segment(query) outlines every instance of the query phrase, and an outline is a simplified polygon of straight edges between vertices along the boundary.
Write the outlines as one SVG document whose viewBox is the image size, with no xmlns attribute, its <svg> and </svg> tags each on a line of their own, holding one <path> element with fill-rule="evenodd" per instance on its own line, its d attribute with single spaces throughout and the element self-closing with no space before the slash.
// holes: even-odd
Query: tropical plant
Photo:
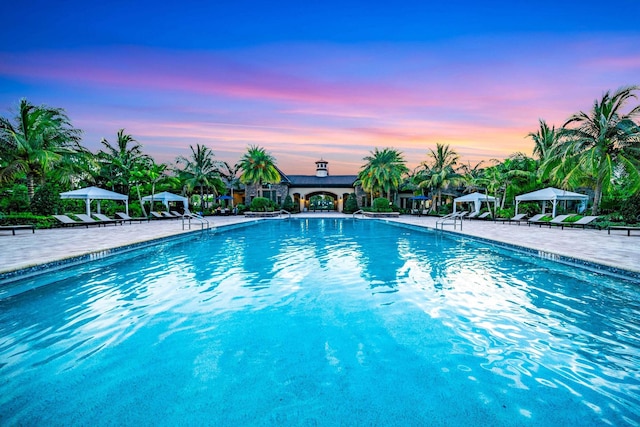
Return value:
<svg viewBox="0 0 640 427">
<path fill-rule="evenodd" d="M 5 117 L 0 118 L 0 168 L 0 180 L 8 181 L 22 175 L 26 178 L 28 196 L 31 201 L 35 193 L 35 186 L 45 182 L 48 174 L 66 159 L 85 151 L 80 145 L 81 131 L 72 126 L 68 117 L 63 109 L 32 105 L 26 99 L 22 99 L 19 106 L 19 110 L 14 123 Z"/>
<path fill-rule="evenodd" d="M 549 156 L 552 155 L 552 151 L 557 142 L 558 133 L 553 125 L 550 129 L 545 120 L 539 119 L 539 129 L 534 133 L 529 133 L 527 136 L 531 138 L 534 142 L 533 155 L 537 157 L 540 162 L 547 160 L 549 160 Z"/>
<path fill-rule="evenodd" d="M 252 185 L 256 187 L 255 194 L 259 195 L 258 190 L 265 184 L 278 184 L 281 179 L 280 174 L 276 166 L 275 158 L 263 148 L 253 145 L 251 145 L 236 166 L 238 170 L 242 171 L 240 178 L 240 182 L 246 185 Z"/>
<path fill-rule="evenodd" d="M 183 165 L 183 169 L 177 170 L 178 176 L 189 192 L 193 191 L 195 188 L 199 188 L 200 194 L 201 212 L 205 212 L 205 199 L 204 192 L 205 188 L 213 191 L 216 196 L 221 190 L 224 191 L 225 185 L 221 178 L 219 170 L 220 163 L 213 160 L 214 154 L 210 149 L 203 145 L 197 144 L 196 147 L 190 146 L 191 152 L 191 156 L 188 158 L 181 156 L 177 158 L 177 163 Z"/>
<path fill-rule="evenodd" d="M 625 174 L 630 197 L 640 189 L 640 173 L 638 155 L 640 151 L 640 127 L 634 120 L 640 113 L 640 104 L 633 107 L 625 114 L 623 110 L 631 100 L 637 98 L 635 91 L 639 90 L 640 86 L 629 86 L 618 89 L 613 95 L 608 90 L 600 100 L 595 100 L 590 113 L 581 111 L 571 116 L 560 131 L 560 137 L 553 151 L 562 161 L 558 164 L 552 161 L 543 163 L 544 170 L 552 176 L 566 188 L 588 185 L 594 189 L 594 200 L 591 214 L 598 215 L 603 194 L 609 189 L 616 172 Z"/>
<path fill-rule="evenodd" d="M 451 185 L 458 183 L 461 179 L 460 175 L 457 171 L 459 156 L 457 152 L 446 145 L 437 143 L 436 150 L 430 149 L 427 154 L 428 159 L 421 163 L 423 170 L 418 176 L 419 181 L 418 188 L 428 188 L 434 195 L 431 209 L 437 211 L 442 199 L 442 190 L 447 188 Z"/>
<path fill-rule="evenodd" d="M 106 182 L 104 183 L 113 190 L 129 195 L 132 183 L 132 177 L 136 171 L 144 169 L 148 165 L 151 160 L 149 156 L 145 155 L 142 150 L 142 145 L 137 142 L 131 135 L 124 133 L 124 129 L 120 129 L 117 133 L 117 138 L 114 146 L 107 140 L 104 137 L 101 142 L 105 149 L 98 152 L 97 157 L 100 167 L 100 175 Z"/>
<path fill-rule="evenodd" d="M 395 149 L 389 148 L 385 148 L 379 151 L 376 147 L 369 155 L 362 159 L 368 162 L 362 166 L 355 185 L 361 185 L 364 190 L 369 193 L 373 203 L 374 196 L 378 194 L 386 193 L 387 199 L 391 199 L 391 193 L 399 188 L 403 182 L 403 176 L 409 173 L 406 163 L 401 152 Z"/>
</svg>

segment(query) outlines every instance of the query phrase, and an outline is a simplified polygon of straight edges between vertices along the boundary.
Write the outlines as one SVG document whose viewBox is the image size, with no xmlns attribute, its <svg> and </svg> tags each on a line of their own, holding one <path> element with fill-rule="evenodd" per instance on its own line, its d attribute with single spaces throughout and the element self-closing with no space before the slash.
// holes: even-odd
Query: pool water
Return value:
<svg viewBox="0 0 640 427">
<path fill-rule="evenodd" d="M 435 232 L 414 230 L 374 221 L 328 219 L 279 220 L 176 241 L 90 263 L 20 284 L 26 291 L 0 298 L 0 425 L 319 425 L 574 426 L 597 425 L 640 425 L 640 295 L 638 284 Z"/>
</svg>

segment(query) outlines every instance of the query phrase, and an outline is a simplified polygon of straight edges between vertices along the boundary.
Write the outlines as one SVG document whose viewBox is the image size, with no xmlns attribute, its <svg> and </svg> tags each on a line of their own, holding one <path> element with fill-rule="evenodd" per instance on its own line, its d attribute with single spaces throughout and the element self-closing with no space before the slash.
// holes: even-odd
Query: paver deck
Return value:
<svg viewBox="0 0 640 427">
<path fill-rule="evenodd" d="M 165 237 L 191 232 L 200 228 L 196 223 L 191 230 L 183 230 L 181 221 L 168 221 L 164 220 L 129 224 L 113 227 L 101 227 L 37 230 L 35 234 L 24 233 L 0 235 L 0 274 L 100 251 Z M 444 227 L 446 231 L 469 236 L 473 236 L 536 250 L 639 273 L 640 269 L 640 236 L 614 231 L 609 234 L 604 230 L 553 227 L 547 228 L 478 220 L 465 220 L 461 230 L 450 225 Z M 385 220 L 398 222 L 435 229 L 436 217 L 420 217 L 403 215 L 398 218 L 389 218 Z M 211 223 L 217 226 L 253 221 L 270 221 L 274 219 L 255 219 L 242 216 L 207 217 Z M 328 217 L 350 218 L 353 216 L 335 213 L 320 212 L 300 214 L 294 217 Z"/>
</svg>

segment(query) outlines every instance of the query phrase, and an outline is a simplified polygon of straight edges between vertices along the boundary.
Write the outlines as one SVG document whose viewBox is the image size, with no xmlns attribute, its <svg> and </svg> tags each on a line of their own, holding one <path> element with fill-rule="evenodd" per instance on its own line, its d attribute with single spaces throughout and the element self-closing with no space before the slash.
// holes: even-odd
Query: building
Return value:
<svg viewBox="0 0 640 427">
<path fill-rule="evenodd" d="M 316 162 L 316 171 L 314 175 L 288 175 L 278 169 L 281 179 L 280 184 L 272 184 L 264 185 L 260 190 L 260 194 L 256 194 L 255 188 L 247 187 L 245 196 L 247 203 L 253 197 L 260 196 L 268 198 L 281 205 L 288 194 L 296 205 L 300 207 L 300 211 L 319 210 L 335 210 L 342 213 L 346 199 L 351 193 L 355 193 L 360 205 L 364 199 L 365 194 L 361 187 L 354 185 L 357 179 L 357 175 L 330 175 L 327 161 L 322 159 Z"/>
</svg>

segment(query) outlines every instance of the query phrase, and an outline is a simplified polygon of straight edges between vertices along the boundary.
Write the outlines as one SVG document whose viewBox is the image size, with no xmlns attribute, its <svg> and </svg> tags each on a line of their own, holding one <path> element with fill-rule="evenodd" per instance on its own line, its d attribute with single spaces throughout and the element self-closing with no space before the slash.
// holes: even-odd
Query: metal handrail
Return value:
<svg viewBox="0 0 640 427">
<path fill-rule="evenodd" d="M 363 214 L 364 211 L 361 209 L 360 209 L 356 211 L 352 214 L 352 216 L 355 220 L 356 217 L 356 214 L 361 213 L 359 214 Z"/>
<path fill-rule="evenodd" d="M 283 209 L 282 210 L 281 208 L 280 213 L 286 213 L 288 215 L 288 219 L 292 218 L 291 217 L 291 213 L 290 212 Z"/>
<path fill-rule="evenodd" d="M 204 230 L 205 222 L 207 226 L 206 228 L 210 230 L 211 226 L 208 220 L 201 216 L 193 213 L 188 212 L 190 213 L 187 213 L 183 214 L 182 219 L 182 227 L 184 231 L 185 229 L 185 218 L 188 219 L 188 226 L 190 230 L 191 228 L 191 221 L 192 219 L 200 222 L 201 226 L 201 229 Z"/>
<path fill-rule="evenodd" d="M 440 224 L 440 229 L 444 230 L 444 225 L 446 224 L 450 224 L 451 222 L 449 221 L 453 220 L 452 224 L 454 225 L 454 229 L 457 229 L 457 221 L 460 220 L 460 228 L 462 231 L 463 220 L 462 222 L 463 217 L 458 214 L 452 214 L 454 213 L 446 215 L 445 216 L 436 221 L 436 231 L 438 228 L 438 224 Z"/>
</svg>

